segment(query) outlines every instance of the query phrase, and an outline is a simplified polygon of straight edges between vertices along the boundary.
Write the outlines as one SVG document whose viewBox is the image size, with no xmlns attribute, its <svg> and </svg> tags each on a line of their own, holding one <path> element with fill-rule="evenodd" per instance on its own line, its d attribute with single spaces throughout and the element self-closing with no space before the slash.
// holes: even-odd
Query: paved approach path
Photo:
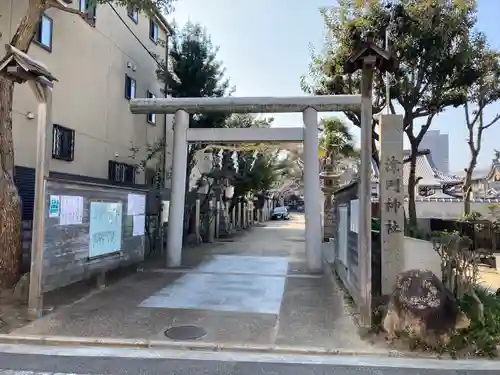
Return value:
<svg viewBox="0 0 500 375">
<path fill-rule="evenodd" d="M 92 337 L 129 339 L 172 340 L 165 336 L 165 331 L 172 326 L 191 325 L 202 327 L 207 334 L 196 342 L 253 345 L 270 345 L 326 348 L 365 352 L 370 352 L 373 347 L 359 338 L 355 326 L 345 308 L 342 293 L 325 276 L 308 274 L 305 266 L 304 215 L 295 214 L 290 221 L 274 222 L 258 225 L 228 240 L 187 250 L 183 260 L 182 269 L 168 270 L 150 267 L 68 307 L 62 308 L 45 317 L 11 333 L 15 335 Z"/>
</svg>

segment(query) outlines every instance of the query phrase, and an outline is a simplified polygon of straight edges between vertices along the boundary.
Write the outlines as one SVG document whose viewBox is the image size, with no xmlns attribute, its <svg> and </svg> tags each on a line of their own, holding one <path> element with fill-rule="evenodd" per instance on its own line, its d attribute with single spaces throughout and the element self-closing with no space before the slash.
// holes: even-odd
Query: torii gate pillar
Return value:
<svg viewBox="0 0 500 375">
<path fill-rule="evenodd" d="M 187 163 L 187 130 L 189 126 L 189 114 L 185 111 L 180 109 L 175 112 L 174 127 L 174 138 L 172 158 L 172 172 L 171 197 L 168 226 L 167 231 L 167 248 L 166 267 L 180 267 L 182 263 L 183 229 L 184 217 L 185 190 Z"/>
<path fill-rule="evenodd" d="M 322 256 L 321 252 L 322 238 L 320 197 L 321 197 L 318 154 L 319 150 L 318 141 L 318 118 L 317 111 L 313 108 L 309 107 L 303 112 L 304 132 L 304 192 L 305 214 L 306 228 L 305 226 L 306 248 L 306 253 L 309 271 L 314 272 L 318 272 L 322 270 Z"/>
</svg>

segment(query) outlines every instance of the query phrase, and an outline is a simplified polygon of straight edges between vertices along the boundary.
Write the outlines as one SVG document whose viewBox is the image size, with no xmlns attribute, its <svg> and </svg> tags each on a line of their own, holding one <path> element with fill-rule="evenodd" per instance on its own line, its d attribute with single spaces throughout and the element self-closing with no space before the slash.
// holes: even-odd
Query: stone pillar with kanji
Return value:
<svg viewBox="0 0 500 375">
<path fill-rule="evenodd" d="M 401 272 L 404 262 L 404 202 L 403 179 L 403 118 L 399 115 L 381 115 L 380 128 L 380 178 L 379 182 L 380 198 L 381 232 L 382 294 L 389 294 L 394 286 L 397 274 Z"/>
</svg>

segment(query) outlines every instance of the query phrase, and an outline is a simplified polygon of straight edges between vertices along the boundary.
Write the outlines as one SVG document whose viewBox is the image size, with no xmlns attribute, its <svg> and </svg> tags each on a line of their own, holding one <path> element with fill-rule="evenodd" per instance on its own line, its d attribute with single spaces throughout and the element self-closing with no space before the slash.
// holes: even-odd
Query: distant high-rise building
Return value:
<svg viewBox="0 0 500 375">
<path fill-rule="evenodd" d="M 438 169 L 444 173 L 449 173 L 449 138 L 448 134 L 443 134 L 438 130 L 429 130 L 423 138 L 421 143 L 419 147 L 420 150 L 429 149 L 431 153 L 432 160 Z"/>
</svg>

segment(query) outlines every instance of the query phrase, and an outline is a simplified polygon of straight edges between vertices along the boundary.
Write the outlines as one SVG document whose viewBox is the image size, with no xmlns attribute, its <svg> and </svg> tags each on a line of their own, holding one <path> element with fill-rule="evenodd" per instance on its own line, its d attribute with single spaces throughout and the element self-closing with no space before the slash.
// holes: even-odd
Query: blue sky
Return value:
<svg viewBox="0 0 500 375">
<path fill-rule="evenodd" d="M 300 75 L 307 73 L 312 46 L 319 50 L 322 46 L 325 32 L 324 25 L 318 10 L 321 7 L 333 5 L 335 0 L 178 0 L 173 17 L 180 25 L 189 20 L 204 25 L 212 37 L 213 43 L 220 47 L 218 58 L 224 62 L 227 69 L 227 75 L 236 87 L 236 96 L 291 96 L 304 95 L 300 88 Z M 437 117 L 432 127 L 450 135 L 450 171 L 460 171 L 467 165 L 469 153 L 465 141 L 467 133 L 463 119 L 463 109 L 450 109 Z M 492 46 L 500 50 L 500 34 L 497 23 L 500 16 L 500 0 L 478 0 L 479 8 L 479 29 L 486 33 Z M 494 148 L 500 149 L 500 122 L 486 132 L 479 161 L 479 168 L 487 168 L 491 162 Z M 275 114 L 275 126 L 301 126 L 302 114 Z M 500 101 L 489 108 L 485 115 L 485 120 L 500 111 Z M 353 132 L 359 140 L 359 130 L 353 126 Z"/>
</svg>

